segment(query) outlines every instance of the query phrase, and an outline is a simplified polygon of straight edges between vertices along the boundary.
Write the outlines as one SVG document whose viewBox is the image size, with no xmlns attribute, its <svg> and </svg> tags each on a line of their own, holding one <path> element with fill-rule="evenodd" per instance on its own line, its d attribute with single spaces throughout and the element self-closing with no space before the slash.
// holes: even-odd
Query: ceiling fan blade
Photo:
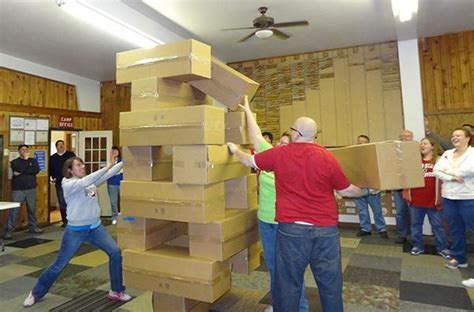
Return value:
<svg viewBox="0 0 474 312">
<path fill-rule="evenodd" d="M 277 38 L 285 40 L 289 38 L 290 36 L 287 34 L 281 31 L 276 29 L 272 29 L 273 33 Z"/>
<path fill-rule="evenodd" d="M 276 23 L 272 26 L 275 27 L 292 27 L 301 26 L 305 26 L 309 25 L 309 22 L 307 21 L 297 21 L 293 22 L 277 23 Z"/>
<path fill-rule="evenodd" d="M 221 29 L 221 31 L 225 31 L 238 30 L 253 29 L 256 27 L 241 27 L 239 28 L 235 28 Z"/>
<path fill-rule="evenodd" d="M 245 41 L 250 38 L 255 34 L 255 31 L 250 34 L 246 36 L 238 41 L 239 43 Z"/>
</svg>

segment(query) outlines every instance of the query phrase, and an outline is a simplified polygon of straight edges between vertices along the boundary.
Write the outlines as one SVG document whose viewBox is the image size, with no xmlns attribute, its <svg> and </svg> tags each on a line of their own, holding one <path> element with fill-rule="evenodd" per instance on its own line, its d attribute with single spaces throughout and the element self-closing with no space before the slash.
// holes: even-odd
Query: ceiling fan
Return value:
<svg viewBox="0 0 474 312">
<path fill-rule="evenodd" d="M 258 17 L 253 20 L 253 27 L 244 27 L 236 28 L 222 29 L 222 31 L 236 30 L 251 29 L 256 29 L 255 31 L 239 40 L 238 42 L 243 42 L 250 38 L 254 35 L 261 39 L 265 39 L 269 38 L 273 35 L 280 39 L 286 40 L 291 36 L 275 28 L 291 27 L 300 26 L 308 26 L 310 22 L 306 21 L 299 21 L 279 23 L 274 23 L 274 18 L 264 14 L 267 12 L 267 7 L 261 7 L 257 9 L 262 15 Z"/>
</svg>

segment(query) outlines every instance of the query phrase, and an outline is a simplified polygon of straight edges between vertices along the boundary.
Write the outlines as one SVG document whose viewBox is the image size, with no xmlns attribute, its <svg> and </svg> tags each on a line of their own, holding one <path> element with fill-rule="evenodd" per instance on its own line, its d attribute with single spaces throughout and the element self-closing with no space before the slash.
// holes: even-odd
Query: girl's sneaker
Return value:
<svg viewBox="0 0 474 312">
<path fill-rule="evenodd" d="M 462 283 L 465 287 L 471 288 L 474 288 L 474 278 L 469 278 L 471 279 L 463 280 Z"/>
<path fill-rule="evenodd" d="M 416 247 L 414 247 L 410 250 L 410 254 L 416 256 L 417 256 L 424 253 L 424 250 L 422 250 Z"/>
<path fill-rule="evenodd" d="M 126 302 L 132 299 L 132 297 L 124 292 L 117 292 L 110 290 L 108 296 L 108 297 L 110 300 Z"/>
<path fill-rule="evenodd" d="M 447 268 L 452 269 L 462 268 L 466 268 L 468 267 L 468 263 L 459 263 L 455 258 L 448 260 L 445 265 Z"/>
<path fill-rule="evenodd" d="M 445 249 L 441 251 L 436 252 L 446 260 L 451 260 L 452 258 L 450 254 L 450 251 L 447 249 Z"/>
<path fill-rule="evenodd" d="M 23 306 L 28 308 L 29 307 L 33 306 L 34 305 L 36 301 L 33 295 L 32 296 L 32 292 L 31 291 L 25 300 L 24 299 Z"/>
</svg>

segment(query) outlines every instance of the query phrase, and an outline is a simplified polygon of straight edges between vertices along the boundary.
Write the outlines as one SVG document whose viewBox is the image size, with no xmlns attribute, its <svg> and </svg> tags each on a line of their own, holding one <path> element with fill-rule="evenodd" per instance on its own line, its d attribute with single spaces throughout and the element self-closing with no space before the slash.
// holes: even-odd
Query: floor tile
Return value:
<svg viewBox="0 0 474 312">
<path fill-rule="evenodd" d="M 112 301 L 107 298 L 107 291 L 99 290 L 91 290 L 77 297 L 76 297 L 69 301 L 50 310 L 51 312 L 58 311 L 73 311 L 77 312 L 82 311 L 86 312 L 91 311 L 111 311 L 116 309 L 126 303 L 124 302 Z"/>
<path fill-rule="evenodd" d="M 17 252 L 18 251 L 22 250 L 22 248 L 15 247 L 11 247 L 6 245 L 4 247 L 4 251 L 1 251 L 0 249 L 0 256 L 8 255 L 9 254 L 13 254 Z"/>
<path fill-rule="evenodd" d="M 404 266 L 421 267 L 425 267 L 444 268 L 445 260 L 440 256 L 427 255 L 413 256 L 408 253 L 404 253 L 401 255 L 402 263 L 402 267 Z"/>
<path fill-rule="evenodd" d="M 96 250 L 83 255 L 77 256 L 71 259 L 70 263 L 84 266 L 95 267 L 109 262 L 109 259 L 107 255 L 104 251 L 100 250 Z"/>
<path fill-rule="evenodd" d="M 445 268 L 425 267 L 420 267 L 404 266 L 401 271 L 401 280 L 405 281 L 421 283 L 459 287 L 461 286 L 462 277 L 460 271 L 461 270 L 450 270 Z"/>
<path fill-rule="evenodd" d="M 117 312 L 124 311 L 122 312 L 129 311 L 136 311 L 145 312 L 149 311 L 152 312 L 153 310 L 152 299 L 153 292 L 149 291 L 145 291 L 142 295 L 138 296 L 133 300 L 122 305 L 119 309 L 115 310 Z"/>
<path fill-rule="evenodd" d="M 227 311 L 232 312 L 248 311 L 263 312 L 266 306 L 265 304 L 260 304 L 259 302 L 264 295 L 265 297 L 265 292 L 251 289 L 232 288 L 232 289 L 216 302 L 212 304 L 210 311 L 221 312 Z"/>
<path fill-rule="evenodd" d="M 346 282 L 370 285 L 374 285 L 398 289 L 400 281 L 400 273 L 391 271 L 380 270 L 365 268 L 358 267 L 348 266 L 343 276 L 343 280 Z"/>
<path fill-rule="evenodd" d="M 266 272 L 260 272 L 256 271 L 249 274 L 232 273 L 232 287 L 251 289 L 255 290 L 268 291 L 270 286 L 270 275 Z"/>
<path fill-rule="evenodd" d="M 0 302 L 11 299 L 17 297 L 22 294 L 26 296 L 32 289 L 36 283 L 38 279 L 31 277 L 27 276 L 23 276 L 1 283 L 0 284 Z"/>
<path fill-rule="evenodd" d="M 360 244 L 358 248 L 356 249 L 356 253 L 361 254 L 378 256 L 389 257 L 400 257 L 402 254 L 402 247 L 397 245 L 397 246 L 374 245 L 370 244 Z"/>
<path fill-rule="evenodd" d="M 44 312 L 49 311 L 53 308 L 66 302 L 70 300 L 70 298 L 63 297 L 52 294 L 48 294 L 39 301 L 32 307 L 28 308 L 28 312 L 32 311 L 37 312 Z M 24 300 L 28 294 L 26 293 L 9 300 L 2 301 L 1 306 L 1 310 L 7 312 L 20 311 L 24 309 L 22 305 Z"/>
<path fill-rule="evenodd" d="M 411 312 L 420 311 L 433 312 L 464 312 L 473 311 L 471 310 L 449 308 L 442 306 L 437 305 L 425 304 L 420 303 L 401 300 L 400 303 L 400 312 Z"/>
<path fill-rule="evenodd" d="M 15 253 L 15 255 L 19 256 L 32 258 L 41 256 L 58 250 L 60 246 L 61 242 L 59 241 L 50 241 L 48 242 L 26 248 L 23 249 Z"/>
<path fill-rule="evenodd" d="M 0 253 L 0 267 L 5 266 L 9 264 L 17 263 L 27 259 L 25 257 L 21 257 L 14 254 L 6 254 Z"/>
<path fill-rule="evenodd" d="M 321 307 L 319 297 L 318 289 L 316 288 L 310 287 L 306 287 L 305 290 L 306 290 L 305 295 L 308 302 L 308 304 L 310 312 L 313 311 L 321 311 Z M 272 305 L 271 294 L 269 291 L 259 302 L 260 304 L 267 305 Z"/>
<path fill-rule="evenodd" d="M 401 281 L 400 284 L 400 300 L 409 301 L 451 308 L 469 310 L 473 308 L 470 298 L 465 288 L 420 283 Z"/>
<path fill-rule="evenodd" d="M 36 238 L 32 238 L 34 237 L 30 238 L 10 243 L 9 243 L 5 246 L 21 248 L 26 248 L 37 245 L 46 243 L 51 242 L 51 240 Z"/>
<path fill-rule="evenodd" d="M 348 305 L 357 311 L 357 307 L 365 307 L 368 309 L 362 311 L 375 311 L 379 310 L 388 311 L 398 311 L 399 307 L 399 291 L 398 289 L 374 285 L 353 283 L 345 281 L 343 287 L 343 298 L 345 305 Z"/>
<path fill-rule="evenodd" d="M 58 277 L 57 281 L 62 280 L 68 277 L 76 275 L 76 274 L 88 269 L 90 267 L 77 265 L 72 264 L 68 264 Z M 42 269 L 40 269 L 32 273 L 26 275 L 35 278 L 39 278 L 40 276 L 46 268 Z"/>
<path fill-rule="evenodd" d="M 340 240 L 341 247 L 350 248 L 357 248 L 360 242 L 360 239 L 358 238 L 349 238 L 341 237 Z"/>
<path fill-rule="evenodd" d="M 36 267 L 27 266 L 19 264 L 11 264 L 4 266 L 0 267 L 0 283 L 20 277 L 29 274 L 33 272 L 38 271 L 38 268 Z"/>
<path fill-rule="evenodd" d="M 401 271 L 401 258 L 375 256 L 359 254 L 355 254 L 350 257 L 349 266 L 375 269 L 388 271 L 399 272 Z"/>
</svg>

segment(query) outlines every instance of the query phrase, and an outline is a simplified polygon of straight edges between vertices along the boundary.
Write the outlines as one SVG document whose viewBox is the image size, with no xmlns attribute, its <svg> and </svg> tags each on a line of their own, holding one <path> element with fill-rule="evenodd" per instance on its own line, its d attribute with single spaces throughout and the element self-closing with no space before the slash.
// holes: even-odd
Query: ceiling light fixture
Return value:
<svg viewBox="0 0 474 312">
<path fill-rule="evenodd" d="M 136 46 L 144 48 L 148 48 L 165 43 L 139 30 L 90 5 L 78 0 L 63 0 L 61 1 L 57 1 L 58 6 L 67 13 L 89 24 Z"/>
<path fill-rule="evenodd" d="M 259 38 L 260 39 L 266 39 L 270 38 L 273 34 L 273 31 L 269 29 L 260 29 L 255 32 L 255 36 Z"/>
<path fill-rule="evenodd" d="M 405 22 L 411 20 L 413 16 L 417 13 L 418 9 L 418 0 L 391 0 L 393 15 L 396 17 L 398 17 L 400 22 Z"/>
</svg>

